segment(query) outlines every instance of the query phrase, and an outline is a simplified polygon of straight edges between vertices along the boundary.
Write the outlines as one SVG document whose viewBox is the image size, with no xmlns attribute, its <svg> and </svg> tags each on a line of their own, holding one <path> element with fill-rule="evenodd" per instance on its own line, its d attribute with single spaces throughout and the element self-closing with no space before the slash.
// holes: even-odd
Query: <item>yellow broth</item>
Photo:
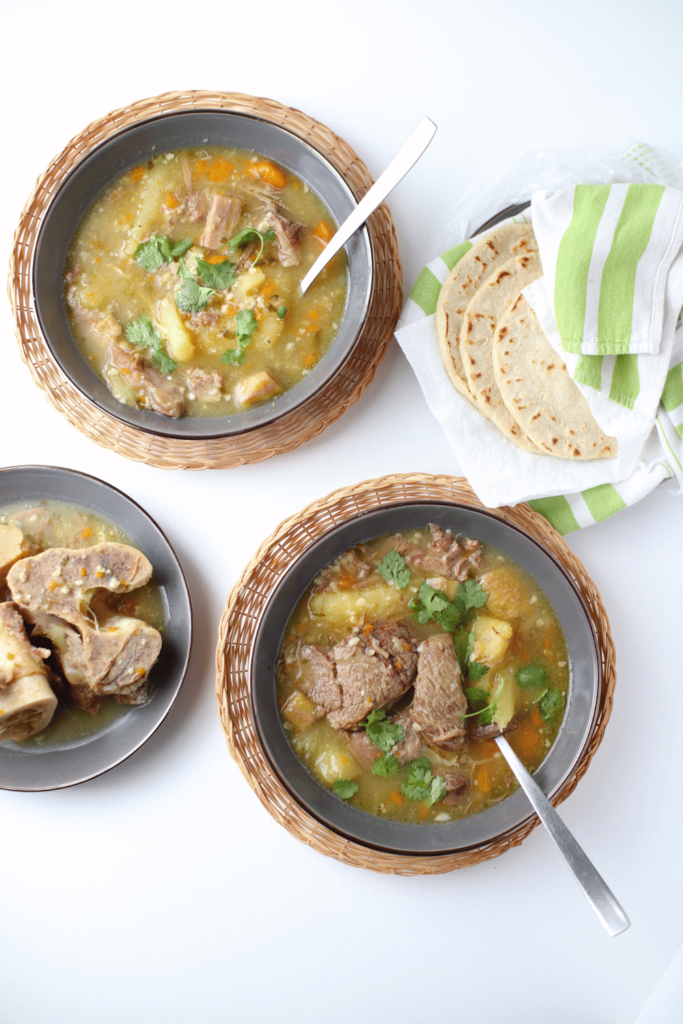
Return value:
<svg viewBox="0 0 683 1024">
<path fill-rule="evenodd" d="M 303 644 L 313 643 L 327 650 L 348 636 L 358 623 L 382 624 L 403 621 L 418 640 L 444 633 L 443 625 L 433 622 L 418 624 L 407 602 L 417 597 L 421 584 L 436 574 L 411 565 L 409 586 L 401 590 L 381 578 L 375 568 L 396 544 L 398 536 L 392 534 L 353 549 L 373 571 L 362 580 L 338 560 L 328 568 L 333 584 L 326 593 L 332 595 L 321 613 L 315 582 L 300 600 L 285 630 L 276 673 L 277 700 L 283 726 L 294 751 L 321 784 L 332 790 L 334 778 L 350 779 L 359 786 L 349 802 L 359 809 L 392 820 L 411 823 L 437 823 L 460 819 L 492 807 L 516 790 L 517 783 L 493 739 L 467 738 L 459 751 L 440 750 L 425 744 L 420 756 L 427 756 L 434 775 L 447 771 L 463 776 L 469 785 L 462 796 L 454 805 L 409 799 L 401 790 L 408 777 L 405 764 L 396 775 L 384 779 L 359 765 L 348 747 L 346 731 L 334 729 L 325 716 L 305 729 L 295 716 L 288 717 L 288 702 L 297 693 L 300 680 L 299 653 Z M 463 678 L 463 686 L 476 686 L 494 695 L 502 691 L 503 683 L 514 708 L 507 740 L 531 773 L 543 762 L 559 731 L 563 715 L 562 708 L 546 722 L 539 712 L 539 702 L 544 689 L 558 690 L 566 700 L 569 684 L 568 652 L 562 629 L 547 596 L 530 575 L 498 550 L 483 545 L 481 567 L 474 576 L 490 582 L 486 605 L 470 611 L 465 621 L 471 627 L 482 615 L 511 623 L 513 632 L 504 658 L 490 665 L 488 673 L 474 683 Z M 519 686 L 514 674 L 531 663 L 543 667 L 547 679 L 540 688 Z M 425 551 L 432 536 L 427 529 L 397 535 Z M 396 708 L 405 708 L 408 694 L 397 702 Z"/>
<path fill-rule="evenodd" d="M 97 544 L 114 542 L 135 546 L 129 537 L 117 526 L 87 509 L 60 501 L 43 500 L 34 503 L 17 502 L 4 506 L 0 512 L 0 523 L 18 526 L 36 553 L 56 546 L 76 550 Z M 130 707 L 118 703 L 113 696 L 105 698 L 96 716 L 75 707 L 65 696 L 60 696 L 56 710 L 48 727 L 31 738 L 21 741 L 22 747 L 46 745 L 55 746 L 73 743 L 99 732 L 130 711 Z M 94 597 L 91 606 L 100 619 L 119 614 L 142 619 L 164 634 L 165 614 L 161 593 L 153 578 L 149 583 L 130 593 L 117 594 L 103 591 Z M 12 595 L 4 583 L 0 588 L 0 601 L 12 601 Z M 41 646 L 50 646 L 45 638 L 39 635 L 34 642 Z"/>
<path fill-rule="evenodd" d="M 319 362 L 338 331 L 347 296 L 347 259 L 338 253 L 303 297 L 297 297 L 300 281 L 337 228 L 327 208 L 303 181 L 254 153 L 233 148 L 205 147 L 166 153 L 121 175 L 96 201 L 81 221 L 70 249 L 65 270 L 65 305 L 71 329 L 85 358 L 121 404 L 151 408 L 150 401 L 127 370 L 113 364 L 112 346 L 120 343 L 129 348 L 125 329 L 141 316 L 149 317 L 167 352 L 178 364 L 166 378 L 184 389 L 184 415 L 203 417 L 229 416 L 276 397 L 299 383 Z M 298 265 L 285 266 L 279 260 L 279 240 L 266 240 L 261 257 L 257 240 L 232 250 L 228 236 L 215 248 L 199 244 L 207 217 L 196 222 L 187 208 L 188 184 L 205 205 L 216 195 L 239 199 L 243 207 L 230 237 L 248 228 L 266 228 L 262 213 L 268 204 L 282 210 L 289 220 L 305 226 Z M 236 279 L 230 288 L 215 289 L 202 312 L 191 313 L 177 307 L 177 294 L 182 286 L 179 257 L 150 272 L 134 258 L 139 246 L 154 236 L 166 236 L 172 243 L 191 239 L 192 247 L 181 257 L 186 269 L 198 280 L 197 257 L 215 266 L 227 260 L 235 265 Z M 244 350 L 241 364 L 231 365 L 220 358 L 227 352 L 239 353 L 239 313 L 254 313 L 257 326 Z M 188 369 L 216 375 L 220 390 L 198 391 L 187 376 Z M 272 380 L 263 393 L 244 385 L 265 373 Z M 172 304 L 175 332 L 164 317 L 163 304 Z M 137 349 L 158 369 L 149 349 Z"/>
</svg>

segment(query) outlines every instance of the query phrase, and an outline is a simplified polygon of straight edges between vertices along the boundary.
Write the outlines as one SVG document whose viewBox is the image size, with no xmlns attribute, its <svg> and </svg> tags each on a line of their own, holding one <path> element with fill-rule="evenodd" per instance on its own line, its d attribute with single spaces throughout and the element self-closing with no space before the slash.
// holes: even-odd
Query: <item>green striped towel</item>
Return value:
<svg viewBox="0 0 683 1024">
<path fill-rule="evenodd" d="M 557 329 L 564 351 L 584 355 L 653 354 L 660 352 L 660 342 L 671 341 L 683 300 L 683 191 L 655 183 L 621 183 L 597 185 L 576 184 L 555 191 L 538 190 L 533 195 L 531 215 L 542 261 L 546 290 L 552 298 Z"/>
<path fill-rule="evenodd" d="M 594 356 L 561 354 L 600 422 L 606 407 L 616 428 L 608 430 L 619 438 L 620 448 L 618 458 L 577 463 L 524 452 L 506 440 L 495 427 L 454 390 L 444 370 L 438 351 L 435 312 L 442 283 L 473 242 L 467 241 L 450 248 L 423 268 L 403 309 L 396 337 L 419 380 L 430 409 L 438 420 L 465 475 L 484 504 L 491 508 L 527 501 L 563 534 L 601 521 L 647 496 L 659 483 L 674 477 L 683 492 L 683 330 L 681 326 L 658 355 L 616 355 Z M 642 168 L 642 159 L 653 160 L 655 155 L 638 143 L 633 163 Z M 552 318 L 552 304 L 545 298 Z"/>
</svg>

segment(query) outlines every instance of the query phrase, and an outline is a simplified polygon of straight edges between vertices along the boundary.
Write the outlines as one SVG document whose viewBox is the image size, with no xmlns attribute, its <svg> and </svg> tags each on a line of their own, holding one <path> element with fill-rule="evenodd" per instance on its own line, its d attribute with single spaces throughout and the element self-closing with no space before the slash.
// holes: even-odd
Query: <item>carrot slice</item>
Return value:
<svg viewBox="0 0 683 1024">
<path fill-rule="evenodd" d="M 264 160 L 252 165 L 249 169 L 249 173 L 252 177 L 256 177 L 277 188 L 284 188 L 287 182 L 287 177 L 284 171 L 278 166 L 270 161 Z"/>
</svg>

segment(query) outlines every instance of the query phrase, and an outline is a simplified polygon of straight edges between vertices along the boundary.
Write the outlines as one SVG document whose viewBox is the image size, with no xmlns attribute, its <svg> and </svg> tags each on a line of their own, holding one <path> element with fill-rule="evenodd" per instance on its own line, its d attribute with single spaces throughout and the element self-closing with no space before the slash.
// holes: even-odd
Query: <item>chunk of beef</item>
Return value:
<svg viewBox="0 0 683 1024">
<path fill-rule="evenodd" d="M 316 579 L 313 591 L 314 594 L 330 591 L 342 576 L 350 576 L 359 581 L 365 579 L 371 571 L 371 567 L 356 554 L 354 550 L 349 550 L 342 555 L 322 571 Z"/>
<path fill-rule="evenodd" d="M 423 641 L 420 650 L 412 714 L 414 724 L 430 745 L 451 750 L 460 749 L 468 732 L 462 719 L 467 713 L 467 701 L 461 685 L 461 674 L 454 648 L 452 636 L 446 634 L 440 634 Z"/>
<path fill-rule="evenodd" d="M 51 654 L 48 650 L 36 648 L 30 644 L 26 635 L 24 623 L 15 605 L 3 602 L 0 606 L 0 740 L 24 740 L 45 728 L 49 724 L 57 704 L 57 699 L 48 682 L 49 672 L 43 660 Z"/>
<path fill-rule="evenodd" d="M 217 371 L 210 372 L 197 368 L 189 368 L 185 375 L 191 393 L 189 397 L 194 397 L 205 403 L 212 404 L 220 401 L 223 396 L 224 377 Z"/>
<path fill-rule="evenodd" d="M 242 209 L 242 201 L 236 197 L 214 194 L 208 212 L 204 229 L 200 238 L 200 245 L 206 248 L 218 249 L 224 240 L 229 240 L 234 234 Z"/>
<path fill-rule="evenodd" d="M 463 581 L 473 576 L 482 563 L 481 546 L 480 541 L 464 538 L 461 544 L 453 534 L 431 523 L 432 541 L 424 551 L 400 539 L 395 546 L 404 556 L 407 563 L 421 568 L 426 572 L 452 579 Z"/>
<path fill-rule="evenodd" d="M 460 799 L 469 787 L 468 779 L 463 775 L 448 771 L 442 774 L 448 791 L 442 802 L 447 805 L 454 806 L 460 802 Z"/>
<path fill-rule="evenodd" d="M 475 719 L 471 719 L 469 726 L 469 734 L 471 739 L 491 739 L 500 736 L 517 728 L 517 723 L 511 721 L 502 729 L 497 724 L 493 723 L 485 725 L 478 724 Z"/>
<path fill-rule="evenodd" d="M 342 703 L 341 690 L 336 678 L 336 671 L 335 666 L 329 655 L 320 648 L 312 644 L 305 644 L 300 648 L 297 669 L 296 681 L 299 688 L 316 706 L 317 718 L 340 708 Z"/>
<path fill-rule="evenodd" d="M 270 203 L 265 207 L 264 222 L 274 230 L 278 246 L 278 260 L 284 266 L 298 266 L 301 258 L 301 243 L 306 230 L 305 225 L 289 220 L 285 217 L 282 209 L 274 204 Z"/>
<path fill-rule="evenodd" d="M 405 709 L 392 719 L 394 723 L 400 725 L 404 730 L 404 739 L 393 748 L 392 752 L 402 764 L 414 760 L 424 752 L 424 743 L 420 732 L 415 729 L 412 717 L 412 706 Z"/>
<path fill-rule="evenodd" d="M 331 724 L 337 729 L 352 728 L 360 723 L 372 709 L 384 706 L 396 700 L 407 691 L 414 679 L 417 663 L 415 639 L 405 626 L 399 623 L 394 623 L 376 628 L 369 633 L 355 633 L 336 645 L 331 654 L 336 670 L 336 679 L 341 691 L 341 707 L 328 715 Z"/>
<path fill-rule="evenodd" d="M 111 363 L 122 375 L 127 384 L 137 392 L 138 400 L 142 405 L 171 418 L 178 418 L 184 413 L 184 388 L 174 383 L 158 371 L 138 352 L 115 343 L 110 350 Z"/>
<path fill-rule="evenodd" d="M 376 759 L 382 756 L 382 752 L 378 746 L 372 741 L 364 730 L 348 731 L 345 736 L 350 751 L 352 755 L 362 769 L 369 770 Z"/>
<path fill-rule="evenodd" d="M 42 661 L 50 657 L 50 651 L 32 646 L 27 638 L 24 622 L 15 604 L 3 601 L 0 605 L 0 690 L 6 689 L 19 679 L 28 676 L 41 675 L 47 677 L 47 670 Z"/>
</svg>

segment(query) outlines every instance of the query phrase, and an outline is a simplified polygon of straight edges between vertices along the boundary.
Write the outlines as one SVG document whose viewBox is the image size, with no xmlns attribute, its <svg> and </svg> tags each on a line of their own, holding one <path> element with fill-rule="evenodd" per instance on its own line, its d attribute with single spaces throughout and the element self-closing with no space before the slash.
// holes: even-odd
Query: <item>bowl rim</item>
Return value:
<svg viewBox="0 0 683 1024">
<path fill-rule="evenodd" d="M 598 719 L 603 681 L 603 670 L 596 628 L 585 601 L 575 582 L 556 556 L 536 538 L 515 523 L 510 522 L 492 510 L 459 501 L 425 497 L 420 499 L 387 503 L 351 516 L 320 534 L 292 562 L 274 587 L 261 611 L 249 654 L 247 671 L 249 708 L 256 735 L 266 760 L 277 778 L 294 801 L 313 819 L 343 839 L 382 854 L 430 859 L 482 850 L 517 833 L 537 817 L 530 804 L 527 812 L 507 827 L 479 841 L 427 850 L 410 848 L 406 845 L 388 845 L 371 841 L 366 836 L 341 828 L 334 818 L 322 815 L 298 792 L 278 764 L 269 741 L 268 733 L 264 731 L 255 698 L 256 680 L 256 662 L 270 611 L 287 582 L 297 574 L 302 562 L 337 534 L 343 534 L 350 525 L 396 509 L 406 510 L 422 506 L 441 506 L 451 509 L 461 509 L 497 522 L 530 542 L 560 575 L 572 598 L 576 603 L 590 635 L 593 670 L 591 685 L 590 711 L 584 724 L 580 746 L 576 748 L 568 765 L 546 795 L 552 801 L 571 780 L 581 763 L 590 745 Z M 542 770 L 551 756 L 566 721 L 566 712 L 556 739 L 534 774 Z M 378 817 L 355 808 L 358 815 L 374 820 Z M 321 788 L 326 789 L 304 765 L 305 770 Z M 406 834 L 412 829 L 425 827 L 405 824 Z M 481 816 L 472 815 L 460 820 L 471 821 Z M 299 592 L 298 601 L 309 585 L 310 581 Z M 284 733 L 278 714 L 276 727 Z M 573 683 L 572 673 L 569 692 L 571 698 Z M 523 792 L 518 789 L 511 796 L 519 795 Z M 329 559 L 318 566 L 318 572 Z M 295 604 L 290 607 L 288 621 Z M 382 536 L 381 531 L 372 536 Z M 493 809 L 506 801 L 500 801 Z M 528 572 L 523 563 L 518 563 Z"/>
<path fill-rule="evenodd" d="M 120 488 L 92 474 L 71 468 L 46 464 L 22 464 L 12 466 L 0 467 L 0 490 L 6 474 L 21 472 L 42 472 L 62 474 L 80 478 L 105 490 L 114 492 L 127 504 L 131 505 L 142 518 L 148 521 L 164 542 L 173 560 L 173 570 L 177 573 L 188 608 L 187 625 L 188 634 L 186 647 L 179 671 L 175 690 L 167 706 L 142 738 L 123 754 L 104 767 L 68 781 L 46 786 L 8 785 L 0 776 L 0 790 L 16 792 L 45 792 L 69 788 L 83 783 L 107 773 L 133 755 L 155 734 L 170 713 L 178 698 L 187 678 L 194 642 L 194 613 L 191 591 L 181 562 L 174 548 L 163 529 L 143 506 Z M 112 517 L 110 521 L 118 525 Z"/>
<path fill-rule="evenodd" d="M 59 369 L 84 400 L 92 404 L 100 412 L 148 436 L 171 440 L 199 443 L 246 436 L 274 423 L 294 412 L 316 397 L 344 368 L 352 357 L 369 319 L 376 279 L 376 256 L 372 235 L 365 221 L 352 237 L 361 239 L 367 250 L 366 285 L 362 316 L 344 354 L 317 383 L 314 389 L 297 400 L 293 398 L 282 410 L 251 425 L 227 431 L 217 428 L 212 432 L 189 434 L 173 430 L 174 420 L 167 421 L 159 414 L 151 412 L 166 429 L 160 431 L 151 423 L 134 421 L 113 403 L 111 408 L 100 403 L 95 395 L 84 390 L 83 386 L 65 363 L 46 328 L 36 281 L 37 267 L 46 228 L 65 188 L 86 163 L 96 158 L 103 148 L 115 143 L 133 131 L 173 118 L 191 118 L 196 115 L 211 114 L 261 123 L 296 140 L 297 144 L 314 155 L 334 177 L 353 204 L 357 205 L 358 199 L 352 187 L 328 157 L 310 141 L 291 129 L 258 113 L 201 104 L 190 109 L 165 110 L 125 125 L 93 146 L 64 174 L 43 212 L 37 234 L 30 267 L 30 286 L 35 314 L 41 334 Z M 258 409 L 216 418 L 215 422 L 228 421 L 271 407 L 277 410 L 278 398 L 272 404 L 266 403 Z M 84 367 L 90 369 L 72 334 L 72 341 L 82 358 Z M 298 384 L 278 396 L 283 398 L 296 392 Z M 318 366 L 322 364 L 334 344 L 333 338 Z M 211 420 L 211 417 L 189 417 L 194 421 Z M 123 172 L 118 171 L 108 184 Z"/>
</svg>

